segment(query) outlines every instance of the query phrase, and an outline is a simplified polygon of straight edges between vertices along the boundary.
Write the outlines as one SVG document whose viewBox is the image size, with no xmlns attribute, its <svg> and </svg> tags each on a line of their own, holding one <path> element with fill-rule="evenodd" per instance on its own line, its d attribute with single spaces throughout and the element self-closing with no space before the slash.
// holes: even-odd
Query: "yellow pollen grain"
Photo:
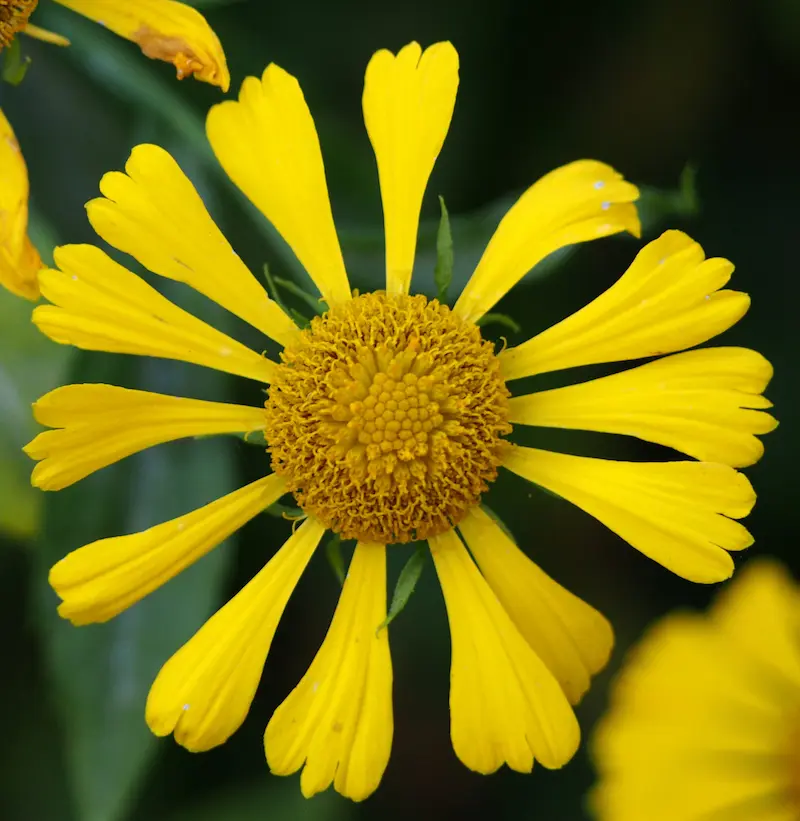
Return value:
<svg viewBox="0 0 800 821">
<path fill-rule="evenodd" d="M 503 436 L 512 430 L 508 422 L 508 393 L 492 345 L 481 338 L 479 328 L 460 319 L 445 306 L 421 296 L 390 295 L 380 292 L 361 295 L 317 318 L 283 354 L 266 403 L 266 437 L 274 471 L 283 476 L 302 508 L 344 538 L 389 543 L 423 539 L 448 530 L 473 506 L 495 478 L 505 445 Z"/>
<path fill-rule="evenodd" d="M 26 27 L 29 18 L 38 4 L 38 0 L 0 0 L 0 50 L 10 45 L 16 34 Z"/>
</svg>

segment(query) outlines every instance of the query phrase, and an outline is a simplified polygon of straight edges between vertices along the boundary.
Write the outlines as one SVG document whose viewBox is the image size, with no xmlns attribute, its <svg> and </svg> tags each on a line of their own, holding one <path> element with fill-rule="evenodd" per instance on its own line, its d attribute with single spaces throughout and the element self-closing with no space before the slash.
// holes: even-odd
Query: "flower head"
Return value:
<svg viewBox="0 0 800 821">
<path fill-rule="evenodd" d="M 117 34 L 138 44 L 146 56 L 174 63 L 179 80 L 190 75 L 228 90 L 230 79 L 224 53 L 217 37 L 204 18 L 195 8 L 173 0 L 54 0 L 59 3 L 101 24 Z M 28 210 L 28 180 L 26 166 L 10 125 L 0 109 L 0 167 L 4 170 L 0 182 L 0 284 L 15 294 L 34 300 L 40 296 L 36 275 L 42 261 L 27 236 Z M 58 45 L 69 45 L 68 39 L 29 23 L 29 18 L 38 5 L 38 0 L 0 0 L 0 51 L 9 46 L 18 32 Z"/>
<path fill-rule="evenodd" d="M 751 563 L 720 596 L 707 614 L 672 614 L 653 627 L 632 654 L 613 690 L 611 707 L 594 740 L 594 757 L 601 776 L 591 800 L 596 817 L 604 821 L 631 821 L 645 817 L 654 821 L 693 821 L 701 819 L 772 821 L 796 819 L 800 813 L 800 635 L 798 628 L 800 589 L 779 564 L 764 559 Z"/>
<path fill-rule="evenodd" d="M 572 387 L 512 397 L 508 382 L 545 371 L 673 353 L 713 337 L 740 319 L 749 304 L 746 296 L 722 289 L 733 268 L 726 260 L 706 259 L 699 246 L 680 232 L 669 232 L 643 249 L 619 283 L 578 313 L 516 348 L 495 352 L 475 323 L 537 263 L 559 247 L 626 231 L 638 235 L 637 189 L 607 165 L 583 159 L 552 172 L 531 186 L 505 216 L 453 309 L 410 291 L 420 210 L 427 180 L 449 127 L 458 83 L 458 56 L 449 42 L 422 49 L 414 42 L 396 54 L 377 52 L 367 70 L 362 107 L 379 172 L 386 236 L 386 288 L 366 295 L 352 294 L 332 217 L 317 132 L 297 81 L 276 65 L 243 83 L 238 101 L 220 103 L 208 114 L 207 133 L 222 167 L 292 247 L 328 306 L 302 331 L 268 296 L 219 231 L 194 188 L 170 155 L 152 144 L 135 147 L 123 172 L 108 173 L 87 213 L 98 235 L 160 276 L 184 282 L 214 300 L 284 347 L 280 362 L 256 353 L 182 310 L 95 246 L 57 248 L 57 268 L 40 273 L 41 290 L 51 304 L 36 308 L 33 321 L 52 339 L 81 348 L 171 358 L 214 368 L 269 385 L 265 407 L 241 407 L 96 384 L 57 388 L 34 405 L 37 419 L 49 428 L 26 447 L 36 461 L 33 484 L 54 491 L 141 449 L 186 436 L 261 431 L 267 441 L 272 473 L 208 505 L 140 533 L 102 540 L 76 550 L 52 568 L 50 581 L 63 600 L 59 612 L 77 624 L 108 620 L 169 579 L 289 491 L 304 510 L 304 520 L 270 562 L 163 667 L 150 693 L 145 717 L 153 730 L 197 751 L 224 742 L 243 722 L 285 603 L 326 529 L 357 542 L 331 627 L 306 675 L 273 716 L 265 732 L 266 761 L 276 774 L 302 770 L 301 789 L 308 796 L 330 785 L 357 801 L 375 789 L 387 764 L 392 740 L 392 671 L 386 620 L 386 545 L 427 539 L 444 595 L 452 635 L 451 734 L 457 756 L 470 768 L 486 774 L 506 764 L 519 771 L 564 765 L 578 746 L 579 728 L 572 710 L 612 651 L 612 630 L 601 614 L 546 576 L 480 504 L 501 466 L 572 501 L 664 565 L 698 581 L 720 580 L 733 572 L 728 551 L 748 546 L 750 535 L 735 519 L 746 515 L 755 500 L 750 484 L 734 467 L 754 463 L 762 453 L 756 435 L 775 426 L 761 393 L 771 375 L 768 363 L 753 351 L 723 347 L 683 353 Z M 511 440 L 512 425 L 540 425 L 624 433 L 670 446 L 700 460 L 637 464 L 586 458 L 521 447 Z"/>
<path fill-rule="evenodd" d="M 0 50 L 9 45 L 17 33 L 25 29 L 29 18 L 38 4 L 38 0 L 0 0 Z"/>
</svg>

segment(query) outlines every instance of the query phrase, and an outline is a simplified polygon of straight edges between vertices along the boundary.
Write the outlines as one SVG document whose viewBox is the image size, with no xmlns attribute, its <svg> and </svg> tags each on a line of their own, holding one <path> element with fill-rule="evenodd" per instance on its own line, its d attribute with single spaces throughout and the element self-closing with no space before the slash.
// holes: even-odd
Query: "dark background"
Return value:
<svg viewBox="0 0 800 821">
<path fill-rule="evenodd" d="M 461 287 L 508 202 L 548 169 L 588 156 L 609 162 L 643 187 L 644 240 L 677 226 L 737 265 L 732 286 L 753 295 L 753 309 L 723 342 L 756 347 L 774 363 L 777 375 L 769 391 L 783 425 L 768 437 L 764 461 L 748 472 L 760 496 L 749 523 L 757 542 L 748 553 L 781 555 L 795 570 L 796 380 L 797 227 L 800 222 L 800 5 L 792 0 L 710 0 L 563 2 L 462 0 L 450 2 L 332 2 L 325 0 L 206 2 L 201 7 L 225 46 L 235 94 L 243 78 L 274 60 L 300 79 L 320 134 L 337 224 L 354 285 L 372 289 L 382 284 L 382 221 L 374 159 L 362 124 L 360 102 L 364 69 L 373 50 L 451 39 L 461 55 L 461 85 L 451 130 L 428 189 L 414 287 L 430 291 L 438 192 L 455 218 L 456 284 Z M 68 380 L 107 381 L 191 396 L 259 402 L 256 387 L 188 365 L 71 351 L 44 340 L 29 323 L 30 305 L 0 294 L 0 615 L 3 627 L 0 756 L 0 817 L 6 821 L 248 821 L 255 819 L 537 818 L 560 821 L 585 818 L 584 797 L 593 779 L 585 745 L 563 772 L 472 774 L 456 760 L 449 742 L 447 700 L 449 641 L 443 604 L 431 566 L 392 630 L 396 728 L 392 757 L 380 790 L 361 806 L 329 793 L 305 802 L 296 779 L 269 776 L 260 739 L 270 713 L 301 676 L 324 635 L 339 589 L 322 553 L 315 558 L 285 612 L 256 701 L 243 728 L 223 747 L 198 756 L 150 735 L 142 720 L 147 689 L 158 668 L 224 599 L 240 588 L 288 536 L 288 522 L 265 515 L 173 582 L 108 625 L 75 629 L 55 616 L 56 598 L 46 585 L 47 567 L 70 550 L 98 538 L 138 530 L 191 509 L 262 474 L 268 463 L 264 451 L 235 440 L 178 442 L 135 456 L 55 495 L 28 488 L 29 465 L 18 449 L 36 432 L 27 407 L 36 396 Z M 147 61 L 134 46 L 45 0 L 33 20 L 71 36 L 69 50 L 25 40 L 33 65 L 21 87 L 0 87 L 0 102 L 14 125 L 28 162 L 32 191 L 31 233 L 46 259 L 55 243 L 95 241 L 83 210 L 104 171 L 121 168 L 135 143 L 154 141 L 172 151 L 202 193 L 213 215 L 254 272 L 267 260 L 278 274 L 297 273 L 284 248 L 225 179 L 204 141 L 203 117 L 220 90 L 193 81 L 175 82 L 172 66 Z M 674 606 L 702 606 L 714 590 L 682 580 L 645 558 L 584 513 L 511 477 L 503 477 L 488 498 L 530 555 L 561 583 L 608 614 L 619 640 L 612 662 L 578 710 L 586 739 L 604 706 L 609 682 L 629 646 L 651 620 Z M 583 305 L 620 276 L 641 244 L 630 237 L 595 242 L 539 267 L 499 306 L 524 326 L 513 345 Z M 527 441 L 565 451 L 617 458 L 669 458 L 669 451 L 617 437 L 538 430 Z M 174 283 L 159 282 L 170 296 L 257 348 L 264 346 L 254 333 Z M 697 203 L 677 181 L 688 162 L 697 168 Z M 392 581 L 411 548 L 395 548 L 392 557 Z M 537 382 L 557 385 L 598 371 L 588 370 Z"/>
</svg>

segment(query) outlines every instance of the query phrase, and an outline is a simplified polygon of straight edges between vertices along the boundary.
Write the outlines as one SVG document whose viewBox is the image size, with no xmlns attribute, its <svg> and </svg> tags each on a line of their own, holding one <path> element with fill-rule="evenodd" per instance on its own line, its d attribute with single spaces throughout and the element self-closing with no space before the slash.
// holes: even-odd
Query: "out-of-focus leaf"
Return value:
<svg viewBox="0 0 800 821">
<path fill-rule="evenodd" d="M 660 189 L 649 186 L 640 186 L 641 197 L 637 204 L 642 225 L 644 237 L 655 232 L 663 226 L 676 218 L 685 219 L 695 216 L 700 212 L 700 201 L 696 185 L 697 167 L 687 163 L 680 176 L 677 189 Z"/>
<path fill-rule="evenodd" d="M 14 38 L 11 43 L 4 51 L 2 59 L 3 62 L 0 74 L 3 81 L 15 86 L 20 84 L 24 78 L 31 64 L 31 58 L 23 54 L 19 38 Z"/>
<path fill-rule="evenodd" d="M 162 821 L 266 821 L 270 818 L 279 821 L 348 821 L 356 816 L 357 811 L 355 805 L 330 790 L 316 796 L 311 800 L 303 798 L 296 777 L 280 778 L 276 777 L 268 778 L 264 782 L 216 793 L 209 800 L 195 804 L 165 817 Z"/>
<path fill-rule="evenodd" d="M 32 536 L 38 531 L 42 499 L 40 492 L 30 486 L 31 462 L 21 449 L 35 434 L 37 427 L 31 412 L 31 402 L 61 382 L 72 355 L 72 349 L 50 342 L 31 322 L 32 303 L 0 288 L 0 430 L 0 530 L 19 538 Z M 31 236 L 44 259 L 49 259 L 54 240 L 52 230 L 32 211 L 31 216 Z"/>
</svg>

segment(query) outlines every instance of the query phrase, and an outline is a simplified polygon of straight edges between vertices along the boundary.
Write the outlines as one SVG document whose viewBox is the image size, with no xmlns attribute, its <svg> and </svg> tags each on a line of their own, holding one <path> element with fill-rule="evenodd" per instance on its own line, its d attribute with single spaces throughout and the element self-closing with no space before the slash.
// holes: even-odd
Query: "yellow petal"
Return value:
<svg viewBox="0 0 800 821">
<path fill-rule="evenodd" d="M 481 773 L 492 773 L 504 763 L 516 771 L 530 772 L 535 759 L 548 768 L 561 767 L 573 756 L 579 744 L 580 730 L 573 712 L 558 682 L 520 633 L 472 561 L 456 533 L 452 530 L 428 540 L 446 602 L 452 647 L 450 704 L 452 741 L 456 755 L 467 767 Z"/>
<path fill-rule="evenodd" d="M 230 78 L 224 53 L 218 38 L 205 19 L 196 9 L 174 0 L 57 0 L 55 1 L 99 23 L 116 34 L 137 44 L 147 57 L 172 63 L 176 67 L 178 79 L 193 75 L 198 79 L 220 87 L 224 91 L 229 90 Z"/>
<path fill-rule="evenodd" d="M 773 430 L 778 423 L 768 414 L 758 409 L 772 406 L 761 394 L 772 376 L 772 367 L 759 353 L 741 348 L 710 348 L 680 353 L 610 376 L 571 386 L 513 398 L 509 402 L 510 422 L 538 426 L 588 430 L 629 435 L 670 447 L 703 461 L 719 462 L 736 467 L 751 465 L 763 455 L 763 445 L 755 436 Z"/>
<path fill-rule="evenodd" d="M 475 506 L 458 526 L 490 587 L 524 638 L 558 681 L 571 703 L 578 703 L 590 686 L 591 676 L 603 669 L 607 663 L 613 646 L 613 632 L 610 624 L 600 613 L 551 579 L 522 552 L 487 513 Z"/>
<path fill-rule="evenodd" d="M 724 580 L 732 574 L 735 565 L 727 551 L 744 549 L 754 541 L 747 530 L 735 520 L 747 516 L 755 502 L 755 493 L 746 477 L 726 465 L 704 462 L 633 463 L 567 455 L 512 445 L 507 454 L 504 467 L 568 500 L 596 518 L 643 553 L 686 579 L 706 583 Z"/>
<path fill-rule="evenodd" d="M 556 169 L 543 177 L 526 191 L 500 222 L 476 269 L 454 307 L 455 312 L 468 321 L 476 321 L 488 311 L 541 260 L 562 247 L 603 237 L 623 231 L 639 236 L 640 226 L 636 208 L 633 203 L 639 196 L 638 189 L 608 165 L 593 160 L 581 160 Z"/>
<path fill-rule="evenodd" d="M 647 807 L 647 818 L 657 821 L 763 818 L 768 819 L 796 818 L 781 811 L 793 798 L 790 792 L 795 777 L 791 769 L 794 724 L 786 719 L 796 711 L 796 683 L 783 681 L 769 666 L 749 656 L 739 644 L 738 637 L 703 615 L 671 615 L 652 628 L 631 656 L 613 690 L 611 707 L 593 741 L 593 754 L 602 778 L 591 800 L 597 817 L 603 821 L 640 821 L 642 807 Z M 767 602 L 760 594 L 752 601 L 749 566 L 730 588 L 719 608 L 742 610 L 735 618 L 741 625 L 751 614 L 758 622 L 758 606 Z M 797 593 L 795 587 L 791 612 L 796 615 Z M 747 579 L 747 590 L 739 590 L 740 579 Z M 796 649 L 796 624 L 793 619 L 792 633 Z M 767 645 L 771 636 L 762 632 L 761 636 Z"/>
<path fill-rule="evenodd" d="M 57 248 L 54 255 L 60 270 L 46 269 L 40 273 L 40 283 L 43 295 L 54 304 L 36 307 L 32 319 L 40 330 L 55 341 L 85 349 L 159 357 L 189 362 L 268 383 L 274 371 L 275 363 L 249 349 L 181 309 L 165 298 L 143 280 L 114 261 L 100 249 L 89 245 L 71 245 Z"/>
<path fill-rule="evenodd" d="M 23 449 L 29 456 L 38 462 L 33 471 L 32 484 L 44 490 L 59 490 L 106 466 L 154 445 L 186 437 L 231 433 L 247 433 L 264 429 L 265 420 L 263 408 L 234 405 L 176 397 L 102 384 L 79 384 L 56 388 L 33 404 L 34 417 L 42 424 L 56 429 L 41 433 Z"/>
<path fill-rule="evenodd" d="M 176 741 L 190 751 L 204 751 L 223 743 L 237 730 L 244 720 L 256 691 L 275 632 L 289 598 L 324 532 L 324 526 L 309 518 L 294 533 L 262 570 L 232 599 L 212 616 L 203 626 L 161 669 L 149 693 L 146 708 L 146 721 L 154 734 L 163 736 L 173 733 Z"/>
<path fill-rule="evenodd" d="M 227 101 L 214 106 L 208 114 L 206 129 L 209 140 L 218 160 L 232 180 L 273 225 L 292 249 L 329 305 L 345 302 L 352 297 L 333 220 L 320 147 L 314 123 L 297 80 L 278 66 L 271 63 L 260 78 L 248 77 L 243 81 L 238 101 Z"/>
<path fill-rule="evenodd" d="M 70 45 L 69 39 L 59 34 L 29 23 L 28 23 L 22 31 L 26 35 L 38 40 L 54 45 L 65 47 Z"/>
<path fill-rule="evenodd" d="M 2 171 L 0 178 L 0 284 L 16 295 L 34 300 L 39 296 L 37 273 L 42 266 L 39 256 L 27 236 L 29 188 L 27 170 L 19 145 L 9 122 L 0 108 L 0 167 Z"/>
<path fill-rule="evenodd" d="M 219 544 L 286 492 L 285 481 L 274 475 L 269 475 L 188 514 L 135 534 L 99 540 L 73 551 L 51 568 L 49 582 L 62 600 L 58 614 L 77 625 L 105 622 L 148 595 Z"/>
<path fill-rule="evenodd" d="M 735 584 L 725 588 L 718 597 L 711 615 L 714 621 L 741 650 L 743 654 L 752 657 L 756 663 L 778 674 L 796 691 L 800 689 L 800 644 L 797 639 L 800 625 L 800 593 L 797 586 L 782 565 L 775 561 L 762 558 L 748 563 Z"/>
<path fill-rule="evenodd" d="M 721 258 L 705 259 L 702 247 L 681 231 L 668 231 L 642 249 L 624 275 L 609 289 L 576 313 L 517 347 L 505 350 L 499 357 L 506 380 L 577 366 L 642 358 L 686 349 L 712 338 L 735 324 L 747 311 L 750 299 L 746 294 L 720 289 L 729 281 L 734 265 Z"/>
<path fill-rule="evenodd" d="M 383 204 L 386 244 L 386 291 L 393 294 L 408 294 L 413 269 L 421 204 L 428 180 L 449 128 L 457 93 L 459 61 L 457 52 L 449 42 L 438 43 L 422 51 L 418 43 L 413 42 L 402 49 L 396 56 L 387 50 L 378 51 L 371 59 L 366 72 L 362 104 L 365 123 L 376 156 Z"/>
<path fill-rule="evenodd" d="M 328 788 L 332 782 L 338 793 L 357 801 L 363 800 L 377 788 L 389 760 L 393 733 L 392 696 L 392 670 L 387 629 L 376 630 L 386 617 L 386 550 L 384 545 L 359 543 L 356 547 L 336 610 L 325 640 L 304 677 L 275 713 L 269 723 L 264 737 L 267 760 L 272 772 L 281 775 L 291 774 L 305 765 L 301 777 L 301 790 L 307 798 Z"/>
<path fill-rule="evenodd" d="M 112 246 L 131 255 L 154 273 L 186 283 L 249 323 L 269 337 L 286 346 L 298 333 L 298 328 L 285 312 L 273 301 L 231 247 L 211 218 L 195 188 L 172 157 L 156 145 L 140 145 L 134 148 L 125 166 L 126 173 L 114 172 L 105 174 L 99 187 L 104 196 L 87 203 L 88 216 L 97 233 Z"/>
</svg>

